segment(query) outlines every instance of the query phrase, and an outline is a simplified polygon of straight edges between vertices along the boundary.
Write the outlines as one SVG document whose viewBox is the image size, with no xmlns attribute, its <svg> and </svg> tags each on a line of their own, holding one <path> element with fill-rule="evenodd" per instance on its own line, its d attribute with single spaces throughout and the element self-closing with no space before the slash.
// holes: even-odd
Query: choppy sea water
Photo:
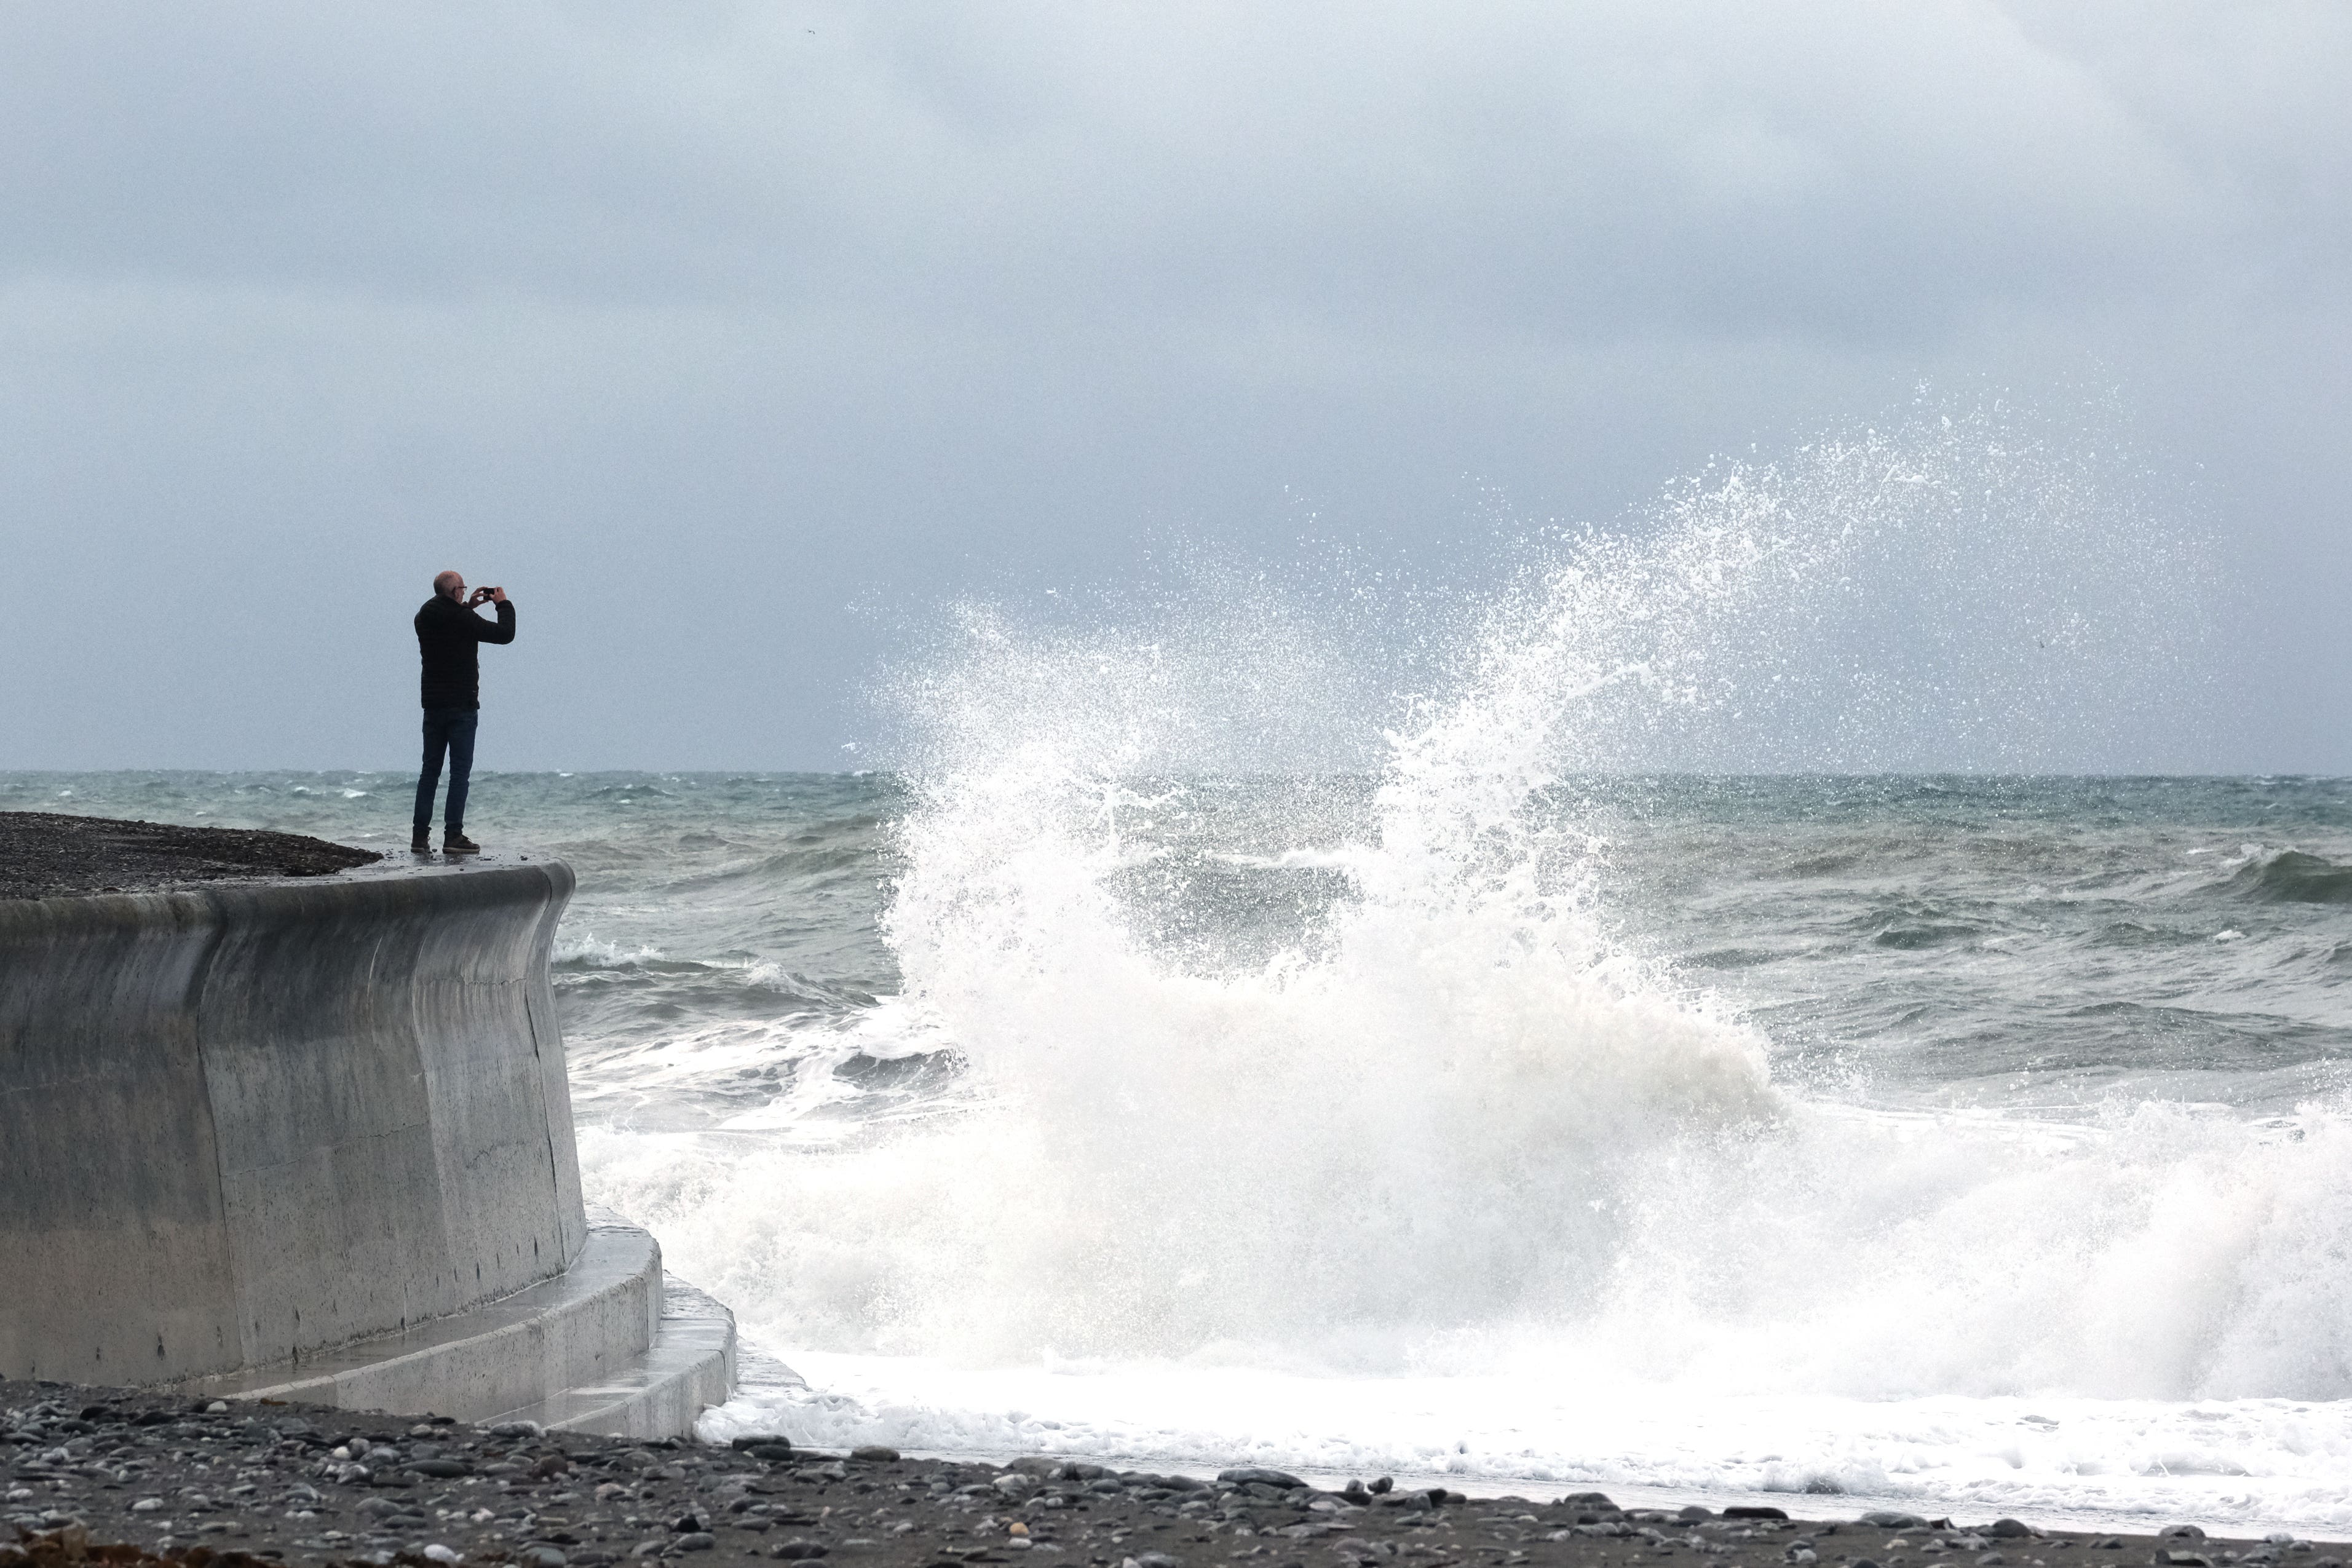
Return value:
<svg viewBox="0 0 2352 1568">
<path fill-rule="evenodd" d="M 752 1384 L 702 1427 L 968 1454 L 1050 1451 L 1174 1468 L 1251 1460 L 1322 1473 L 1443 1476 L 1464 1489 L 1833 1494 L 1934 1511 L 2352 1535 L 2352 1107 L 2340 1067 L 2352 1029 L 2352 784 L 2339 779 L 2095 777 L 2185 736 L 2225 682 L 2199 664 L 2203 567 L 2128 499 L 2130 475 L 1990 411 L 1921 406 L 1898 427 L 1709 469 L 1617 534 L 1545 534 L 1477 593 L 1398 592 L 1383 568 L 1303 584 L 1246 565 L 1050 613 L 965 605 L 874 683 L 887 774 L 491 774 L 478 781 L 468 828 L 562 853 L 581 875 L 556 971 L 589 1194 L 656 1229 L 673 1268 L 731 1305 L 749 1339 L 807 1379 Z M 405 773 L 0 775 L 0 805 L 277 827 L 401 847 Z"/>
<path fill-rule="evenodd" d="M 556 971 L 590 1194 L 657 1228 L 674 1268 L 720 1296 L 809 1388 L 755 1387 L 706 1425 L 962 1452 L 1056 1451 L 1171 1463 L 1251 1458 L 1328 1471 L 1439 1473 L 1494 1486 L 1811 1489 L 2048 1517 L 2179 1517 L 2341 1533 L 2352 1520 L 2352 1141 L 2340 1066 L 2352 1035 L 2352 782 L 2317 779 L 1661 778 L 1554 785 L 1541 819 L 1572 843 L 1576 875 L 1475 897 L 1399 865 L 1394 782 L 1368 776 L 1137 782 L 1100 799 L 1094 837 L 980 844 L 914 784 L 876 775 L 488 775 L 477 788 L 481 832 L 560 852 L 581 874 Z M 0 805 L 284 828 L 397 848 L 404 774 L 0 774 Z"/>
</svg>

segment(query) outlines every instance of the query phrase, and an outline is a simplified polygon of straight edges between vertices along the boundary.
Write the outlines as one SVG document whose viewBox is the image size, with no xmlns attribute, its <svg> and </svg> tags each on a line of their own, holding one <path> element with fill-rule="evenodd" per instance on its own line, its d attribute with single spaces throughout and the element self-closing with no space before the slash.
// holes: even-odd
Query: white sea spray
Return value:
<svg viewBox="0 0 2352 1568">
<path fill-rule="evenodd" d="M 2084 785 L 1714 784 L 1668 854 L 1641 841 L 1675 782 L 1626 784 L 1626 770 L 2115 767 L 2122 739 L 2192 680 L 2193 562 L 2115 500 L 2115 475 L 1981 413 L 1719 466 L 1621 528 L 1539 540 L 1501 593 L 1413 631 L 1437 651 L 1383 667 L 1310 595 L 1218 574 L 1140 618 L 971 606 L 898 684 L 907 773 L 888 793 L 683 776 L 537 784 L 584 883 L 557 955 L 590 1189 L 659 1230 L 669 1259 L 811 1378 L 809 1392 L 756 1391 L 708 1418 L 713 1434 L 781 1425 L 813 1440 L 1603 1484 L 1851 1491 L 1960 1508 L 2352 1527 L 2352 1336 L 2345 1300 L 2352 1163 L 2339 1098 L 2314 1070 L 2341 1015 L 2341 847 L 2302 827 L 2220 834 Z M 362 811 L 360 800 L 253 784 L 289 812 Z M 828 804 L 803 817 L 772 805 L 795 788 Z"/>
</svg>

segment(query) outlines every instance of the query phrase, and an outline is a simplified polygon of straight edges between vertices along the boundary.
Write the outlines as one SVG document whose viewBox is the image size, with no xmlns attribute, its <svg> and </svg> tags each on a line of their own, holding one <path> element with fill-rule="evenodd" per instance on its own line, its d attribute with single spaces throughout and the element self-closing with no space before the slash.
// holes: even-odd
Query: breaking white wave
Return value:
<svg viewBox="0 0 2352 1568">
<path fill-rule="evenodd" d="M 1252 825 L 1203 777 L 1329 734 L 1357 699 L 1307 617 L 1265 600 L 1150 630 L 1045 631 L 975 610 L 952 656 L 903 683 L 916 734 L 887 929 L 904 976 L 888 1028 L 961 1054 L 961 1088 L 858 1138 L 819 1144 L 583 1133 L 593 1185 L 661 1233 L 674 1260 L 812 1378 L 812 1392 L 756 1392 L 708 1419 L 714 1433 L 779 1421 L 796 1436 L 945 1449 L 1010 1449 L 1719 1489 L 1819 1487 L 2005 1508 L 2191 1510 L 2215 1520 L 2352 1524 L 2345 1399 L 2352 1396 L 2352 1134 L 2332 1104 L 2270 1126 L 2169 1105 L 2120 1103 L 2075 1125 L 1860 1110 L 1776 1089 L 1764 1033 L 1619 933 L 1603 816 L 1579 805 L 1580 775 L 1748 752 L 1884 763 L 1954 746 L 1990 763 L 2076 745 L 2158 679 L 2177 593 L 2165 551 L 2087 515 L 2078 475 L 1979 426 L 1820 447 L 1783 469 L 1734 469 L 1676 497 L 1643 537 L 1578 541 L 1483 616 L 1442 694 L 1392 714 L 1370 800 L 1297 790 Z M 1274 910 L 1215 905 L 1215 873 L 1280 867 L 1338 879 L 1325 897 Z M 804 1109 L 783 1100 L 739 1130 L 789 1128 Z"/>
</svg>

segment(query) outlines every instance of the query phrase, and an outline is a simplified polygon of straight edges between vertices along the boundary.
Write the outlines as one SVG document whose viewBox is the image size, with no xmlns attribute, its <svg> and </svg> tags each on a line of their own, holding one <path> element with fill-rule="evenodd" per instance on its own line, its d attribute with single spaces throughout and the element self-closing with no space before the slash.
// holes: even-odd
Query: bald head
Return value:
<svg viewBox="0 0 2352 1568">
<path fill-rule="evenodd" d="M 454 570 L 445 570 L 433 578 L 433 587 L 436 594 L 445 597 L 456 598 L 464 589 L 464 581 L 461 574 Z"/>
</svg>

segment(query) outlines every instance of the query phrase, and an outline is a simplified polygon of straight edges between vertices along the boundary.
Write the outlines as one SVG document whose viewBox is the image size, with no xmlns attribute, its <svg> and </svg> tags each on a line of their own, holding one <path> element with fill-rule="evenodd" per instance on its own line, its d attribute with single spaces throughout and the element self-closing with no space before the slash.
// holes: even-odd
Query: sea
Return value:
<svg viewBox="0 0 2352 1568">
<path fill-rule="evenodd" d="M 2001 428 L 1948 419 L 1694 480 L 1625 534 L 1542 539 L 1484 596 L 1433 602 L 1211 566 L 1163 595 L 1045 609 L 967 605 L 875 686 L 893 739 L 845 773 L 484 773 L 468 815 L 475 837 L 559 854 L 579 875 L 553 963 L 588 1195 L 658 1233 L 669 1269 L 732 1308 L 747 1345 L 745 1386 L 699 1429 L 969 1457 L 1045 1453 L 1157 1470 L 1265 1464 L 1317 1478 L 1393 1476 L 1492 1494 L 1780 1503 L 1798 1515 L 1884 1507 L 1969 1520 L 2352 1535 L 2352 780 L 2141 773 L 2096 763 L 2131 735 L 2189 723 L 2180 563 L 2091 500 L 2081 461 L 2023 458 Z M 411 774 L 321 772 L 0 773 L 0 806 L 285 829 L 405 853 Z"/>
</svg>

